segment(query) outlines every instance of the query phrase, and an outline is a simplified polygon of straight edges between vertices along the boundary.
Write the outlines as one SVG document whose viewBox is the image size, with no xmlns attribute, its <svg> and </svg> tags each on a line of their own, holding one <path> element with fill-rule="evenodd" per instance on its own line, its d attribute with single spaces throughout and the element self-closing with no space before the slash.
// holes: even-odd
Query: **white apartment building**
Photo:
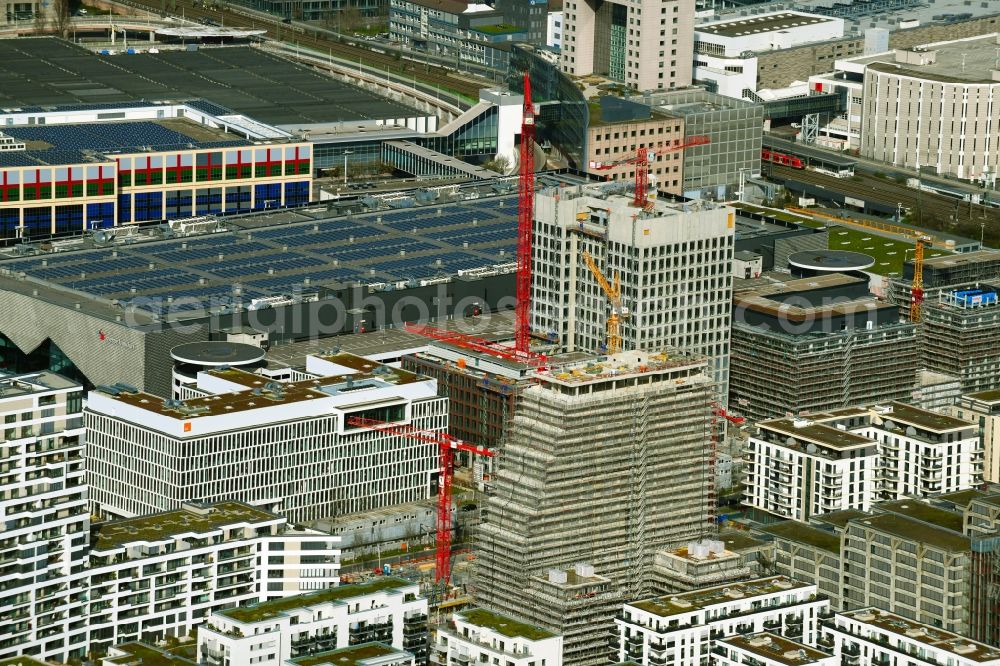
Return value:
<svg viewBox="0 0 1000 666">
<path fill-rule="evenodd" d="M 911 496 L 922 497 L 972 488 L 981 484 L 983 473 L 983 454 L 976 424 L 941 413 L 922 409 L 901 402 L 892 402 L 887 405 L 871 407 L 868 423 L 854 431 L 878 441 L 882 474 L 880 489 L 882 499 L 899 499 Z"/>
<path fill-rule="evenodd" d="M 918 622 L 873 607 L 836 614 L 833 620 L 824 626 L 822 644 L 832 648 L 840 663 L 850 666 L 875 666 L 879 664 L 893 664 L 897 666 L 930 666 L 944 664 L 951 666 L 1000 666 L 1000 649 L 936 627 Z"/>
<path fill-rule="evenodd" d="M 620 329 L 623 350 L 680 349 L 708 357 L 710 374 L 720 396 L 727 396 L 735 217 L 731 208 L 707 202 L 669 203 L 661 200 L 643 210 L 633 207 L 631 193 L 620 194 L 624 184 L 609 184 L 547 189 L 536 194 L 532 278 L 532 330 L 559 340 L 565 351 L 604 351 L 607 338 L 607 320 L 611 312 L 610 301 L 585 262 L 584 252 L 589 253 L 608 281 L 613 283 L 615 274 L 620 277 L 622 306 Z"/>
<path fill-rule="evenodd" d="M 983 466 L 983 481 L 989 483 L 1000 483 L 1000 390 L 991 390 L 963 395 L 956 406 L 950 408 L 950 413 L 960 419 L 977 423 L 984 461 Z"/>
<path fill-rule="evenodd" d="M 863 408 L 846 408 L 794 418 L 760 422 L 758 435 L 749 438 L 745 455 L 746 503 L 765 512 L 802 521 L 821 514 L 845 509 L 868 510 L 873 501 L 927 496 L 972 488 L 982 483 L 983 452 L 976 424 L 941 413 L 894 401 L 887 404 Z"/>
<path fill-rule="evenodd" d="M 637 2 L 592 2 L 588 0 L 565 0 L 563 8 L 564 20 L 563 44 L 559 59 L 562 71 L 574 76 L 602 75 L 640 91 L 690 87 L 695 7 L 695 0 L 641 0 Z"/>
<path fill-rule="evenodd" d="M 482 608 L 475 608 L 456 613 L 446 626 L 439 628 L 432 656 L 432 661 L 443 666 L 466 666 L 470 664 L 503 664 L 507 666 L 562 666 L 563 640 L 562 636 L 532 624 Z"/>
<path fill-rule="evenodd" d="M 719 639 L 739 634 L 772 631 L 799 642 L 814 645 L 819 636 L 819 617 L 829 612 L 829 599 L 818 594 L 815 585 L 801 583 L 786 577 L 776 576 L 624 604 L 622 614 L 615 619 L 618 634 L 611 647 L 619 653 L 615 661 L 632 661 L 643 666 L 670 664 L 674 666 L 699 666 L 708 658 Z"/>
<path fill-rule="evenodd" d="M 693 77 L 699 83 L 713 83 L 719 94 L 734 98 L 754 97 L 745 93 L 755 93 L 758 87 L 758 53 L 788 48 L 814 42 L 821 42 L 842 38 L 844 33 L 844 19 L 795 11 L 778 11 L 755 15 L 703 23 L 695 25 L 694 40 L 695 55 Z"/>
<path fill-rule="evenodd" d="M 122 642 L 187 636 L 215 610 L 333 587 L 339 583 L 339 538 L 314 532 L 290 530 L 285 518 L 246 504 L 230 502 L 209 505 L 185 505 L 179 510 L 94 525 L 87 574 L 87 621 L 90 649 L 100 652 Z"/>
<path fill-rule="evenodd" d="M 847 509 L 868 510 L 878 491 L 879 461 L 876 441 L 871 438 L 806 418 L 785 418 L 759 422 L 757 433 L 748 438 L 744 457 L 745 503 L 762 511 L 804 522 L 816 515 Z"/>
<path fill-rule="evenodd" d="M 717 666 L 840 666 L 840 660 L 837 656 L 818 650 L 814 647 L 790 640 L 771 632 L 735 636 L 717 641 L 712 656 L 712 663 Z"/>
<path fill-rule="evenodd" d="M 82 387 L 56 374 L 40 373 L 0 376 L 0 418 L 3 422 L 3 436 L 0 440 L 0 513 L 3 517 L 0 545 L 0 658 L 27 655 L 59 659 L 81 656 L 86 643 L 85 599 L 81 589 L 66 584 L 85 562 L 89 523 L 82 453 L 83 449 Z"/>
<path fill-rule="evenodd" d="M 87 461 L 92 507 L 99 514 L 127 517 L 177 508 L 184 502 L 233 500 L 274 505 L 292 522 L 303 522 L 427 499 L 436 485 L 438 459 L 435 445 L 347 424 L 352 416 L 409 424 L 420 429 L 443 430 L 447 427 L 448 401 L 437 396 L 437 381 L 348 353 L 309 358 L 307 370 L 321 376 L 282 383 L 236 368 L 208 370 L 197 374 L 197 389 L 209 395 L 183 400 L 167 400 L 126 387 L 106 387 L 90 393 L 87 411 Z"/>
<path fill-rule="evenodd" d="M 399 578 L 386 577 L 359 584 L 347 585 L 306 594 L 267 601 L 259 604 L 215 612 L 198 631 L 199 656 L 209 666 L 281 666 L 300 657 L 365 643 L 376 642 L 407 651 L 423 663 L 427 655 L 427 599 L 420 596 L 419 585 Z"/>
</svg>

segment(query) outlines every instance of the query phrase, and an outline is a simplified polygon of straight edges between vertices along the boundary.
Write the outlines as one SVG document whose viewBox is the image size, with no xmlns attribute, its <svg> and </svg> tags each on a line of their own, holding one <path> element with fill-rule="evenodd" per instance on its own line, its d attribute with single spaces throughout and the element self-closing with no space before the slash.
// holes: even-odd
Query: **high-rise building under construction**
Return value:
<svg viewBox="0 0 1000 666">
<path fill-rule="evenodd" d="M 677 354 L 626 351 L 607 357 L 571 354 L 578 361 L 562 365 L 557 358 L 547 370 L 536 372 L 531 385 L 521 390 L 517 408 L 507 428 L 478 540 L 476 592 L 478 602 L 564 634 L 564 663 L 582 665 L 607 663 L 607 634 L 617 602 L 651 593 L 654 553 L 672 544 L 684 543 L 709 529 L 712 518 L 712 486 L 708 426 L 714 386 L 703 359 Z M 572 605 L 580 594 L 588 594 L 586 608 Z"/>
<path fill-rule="evenodd" d="M 614 192 L 627 187 L 623 182 L 541 190 L 535 197 L 535 211 L 532 288 L 532 332 L 547 336 L 568 351 L 603 352 L 608 344 L 608 318 L 618 314 L 621 349 L 658 350 L 669 346 L 705 356 L 723 403 L 728 395 L 729 353 L 735 215 L 732 209 L 703 200 L 677 204 L 660 200 L 640 208 L 633 205 L 633 197 Z M 620 307 L 616 311 L 594 270 L 586 264 L 588 255 L 610 285 L 619 279 Z"/>
</svg>

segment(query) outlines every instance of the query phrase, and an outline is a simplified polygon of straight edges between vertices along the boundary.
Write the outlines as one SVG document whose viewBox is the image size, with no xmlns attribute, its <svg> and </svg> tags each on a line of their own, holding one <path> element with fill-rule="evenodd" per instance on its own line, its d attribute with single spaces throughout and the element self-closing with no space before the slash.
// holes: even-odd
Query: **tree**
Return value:
<svg viewBox="0 0 1000 666">
<path fill-rule="evenodd" d="M 61 37 L 66 38 L 68 34 L 70 25 L 72 20 L 70 11 L 69 0 L 52 0 L 53 8 L 53 26 L 57 34 Z"/>
<path fill-rule="evenodd" d="M 507 173 L 510 167 L 510 159 L 504 155 L 498 155 L 493 159 L 484 162 L 483 167 L 492 171 L 503 174 Z"/>
<path fill-rule="evenodd" d="M 48 22 L 45 8 L 41 2 L 35 3 L 35 12 L 33 17 L 34 21 L 34 25 L 36 32 L 43 32 L 47 30 Z"/>
</svg>

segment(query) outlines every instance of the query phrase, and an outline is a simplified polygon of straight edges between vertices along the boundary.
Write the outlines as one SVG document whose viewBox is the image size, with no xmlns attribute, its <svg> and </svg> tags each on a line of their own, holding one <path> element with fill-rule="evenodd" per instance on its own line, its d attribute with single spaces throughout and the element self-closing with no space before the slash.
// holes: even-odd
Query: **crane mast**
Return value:
<svg viewBox="0 0 1000 666">
<path fill-rule="evenodd" d="M 620 322 L 622 307 L 620 281 L 619 275 L 615 273 L 613 286 L 600 270 L 593 258 L 587 251 L 583 251 L 583 257 L 589 269 L 606 295 L 611 306 L 611 311 L 607 320 L 607 329 L 606 348 L 608 354 L 614 354 L 621 350 L 622 340 L 620 330 Z"/>
<path fill-rule="evenodd" d="M 354 427 L 365 428 L 430 443 L 437 445 L 439 450 L 438 505 L 436 525 L 436 558 L 435 583 L 448 585 L 451 571 L 452 511 L 451 503 L 455 461 L 454 457 L 457 450 L 487 457 L 496 455 L 490 450 L 470 444 L 441 432 L 419 429 L 407 424 L 381 421 L 362 417 L 348 417 L 347 424 Z"/>
<path fill-rule="evenodd" d="M 530 81 L 527 71 L 524 75 L 524 100 L 520 147 L 517 246 L 516 300 L 515 313 L 515 349 L 521 353 L 529 353 L 530 340 L 531 287 L 532 234 L 534 198 L 534 155 L 535 119 L 533 106 L 531 100 Z"/>
</svg>

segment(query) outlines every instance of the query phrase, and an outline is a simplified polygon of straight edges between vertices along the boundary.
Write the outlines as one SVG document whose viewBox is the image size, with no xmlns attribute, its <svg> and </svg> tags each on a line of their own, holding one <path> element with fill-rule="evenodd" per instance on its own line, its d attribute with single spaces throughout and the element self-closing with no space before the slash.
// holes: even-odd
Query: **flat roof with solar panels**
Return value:
<svg viewBox="0 0 1000 666">
<path fill-rule="evenodd" d="M 160 317 L 169 314 L 179 318 L 202 313 L 210 301 L 253 309 L 255 303 L 267 304 L 266 298 L 327 287 L 362 284 L 379 289 L 393 289 L 466 274 L 477 269 L 511 271 L 515 260 L 517 199 L 513 194 L 468 202 L 381 211 L 343 217 L 329 217 L 325 207 L 282 212 L 287 224 L 156 241 L 117 244 L 86 250 L 0 262 L 0 279 L 22 276 L 37 286 L 50 286 L 65 296 L 72 291 L 123 309 L 131 307 Z M 237 230 L 238 218 L 230 227 Z"/>
</svg>

